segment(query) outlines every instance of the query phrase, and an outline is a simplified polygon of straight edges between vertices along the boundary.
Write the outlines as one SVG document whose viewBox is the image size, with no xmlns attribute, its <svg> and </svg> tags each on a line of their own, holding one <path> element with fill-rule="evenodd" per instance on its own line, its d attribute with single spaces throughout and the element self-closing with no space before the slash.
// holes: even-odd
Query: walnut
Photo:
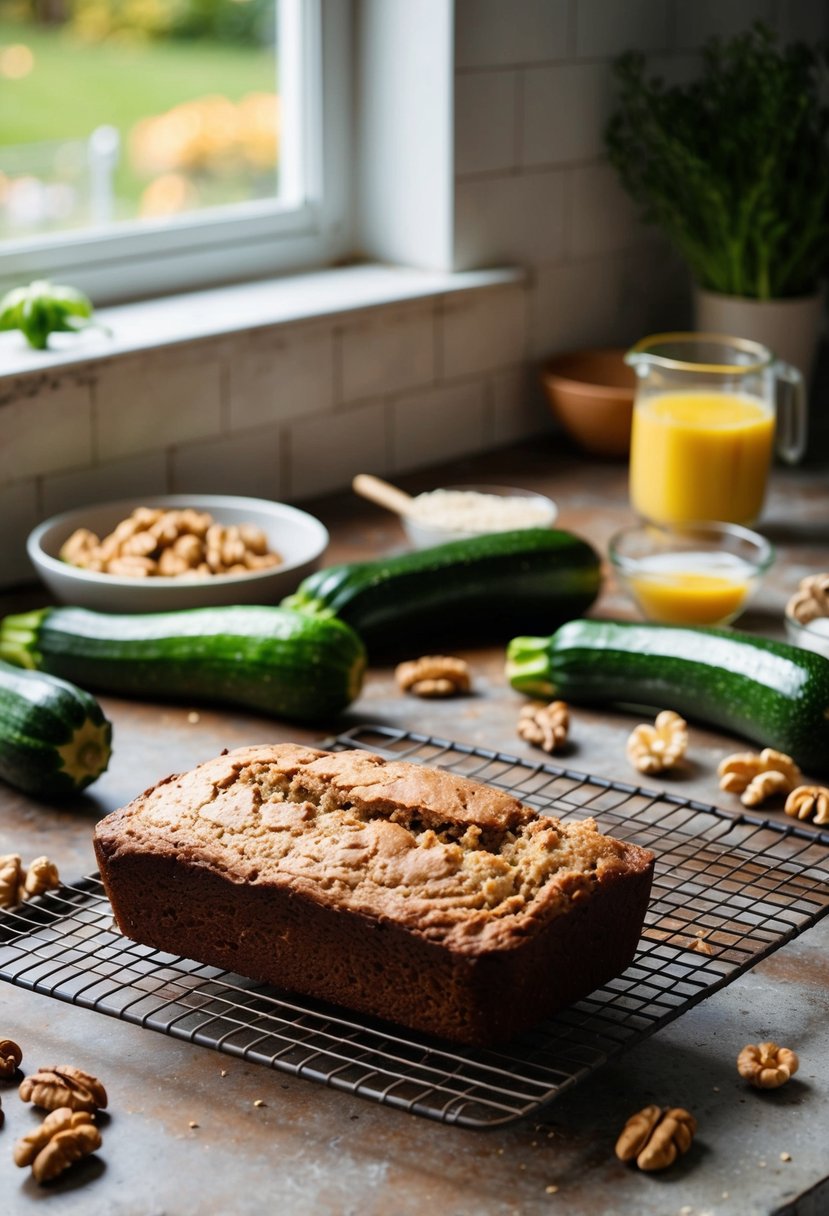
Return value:
<svg viewBox="0 0 829 1216">
<path fill-rule="evenodd" d="M 739 1074 L 757 1088 L 776 1088 L 787 1082 L 799 1069 L 799 1058 L 793 1050 L 779 1046 L 773 1042 L 764 1042 L 756 1045 L 752 1044 L 747 1045 L 740 1051 L 737 1061 L 737 1067 Z"/>
<path fill-rule="evenodd" d="M 787 613 L 804 626 L 819 617 L 829 616 L 829 572 L 808 576 L 800 581 L 798 589 L 787 603 Z"/>
<path fill-rule="evenodd" d="M 553 753 L 566 742 L 569 728 L 569 709 L 564 701 L 555 701 L 548 704 L 536 703 L 525 705 L 520 712 L 517 730 L 519 737 L 530 743 L 538 746 L 549 753 Z"/>
<path fill-rule="evenodd" d="M 217 524 L 209 513 L 190 508 L 164 511 L 158 508 L 138 507 L 101 540 L 87 529 L 79 529 L 68 538 L 60 553 L 64 560 L 87 569 L 125 577 L 187 577 L 216 574 L 241 573 L 268 568 L 282 563 L 282 556 L 270 550 L 266 533 L 251 524 L 231 525 Z"/>
<path fill-rule="evenodd" d="M 0 909 L 16 907 L 18 903 L 22 872 L 20 856 L 16 854 L 0 855 Z"/>
<path fill-rule="evenodd" d="M 86 1111 L 74 1111 L 67 1107 L 59 1107 L 47 1116 L 42 1124 L 17 1141 L 13 1150 L 14 1163 L 20 1167 L 31 1165 L 33 1177 L 39 1183 L 47 1182 L 55 1178 L 70 1166 L 98 1149 L 102 1143 L 100 1133 L 92 1121 L 92 1116 Z"/>
<path fill-rule="evenodd" d="M 812 818 L 816 825 L 823 825 L 829 823 L 829 788 L 822 786 L 807 786 L 803 785 L 797 787 L 788 794 L 784 809 L 786 814 L 804 820 Z"/>
<path fill-rule="evenodd" d="M 718 768 L 721 790 L 740 794 L 743 805 L 754 807 L 776 794 L 788 793 L 798 785 L 802 779 L 800 769 L 791 757 L 773 748 L 765 748 L 759 754 L 750 752 L 732 754 L 721 761 Z"/>
<path fill-rule="evenodd" d="M 470 690 L 471 682 L 469 668 L 465 661 L 454 657 L 434 655 L 400 663 L 395 670 L 395 676 L 400 689 L 422 697 L 446 697 L 466 693 Z"/>
<path fill-rule="evenodd" d="M 8 1078 L 13 1076 L 21 1064 L 22 1058 L 22 1051 L 17 1043 L 9 1039 L 0 1039 L 0 1078 Z"/>
<path fill-rule="evenodd" d="M 32 861 L 22 878 L 19 894 L 21 902 L 51 890 L 57 890 L 60 886 L 60 880 L 57 866 L 47 856 L 41 856 Z"/>
<path fill-rule="evenodd" d="M 695 1118 L 687 1111 L 681 1108 L 664 1109 L 656 1105 L 649 1105 L 628 1120 L 616 1144 L 615 1153 L 620 1160 L 627 1162 L 635 1159 L 640 1170 L 651 1172 L 666 1168 L 690 1148 L 697 1126 Z"/>
<path fill-rule="evenodd" d="M 654 774 L 670 768 L 685 755 L 688 739 L 686 722 L 674 711 L 663 711 L 656 717 L 654 725 L 642 724 L 635 727 L 628 740 L 626 750 L 628 758 L 635 768 L 643 774 Z"/>
<path fill-rule="evenodd" d="M 39 1069 L 36 1073 L 26 1077 L 19 1087 L 19 1094 L 22 1100 L 48 1110 L 54 1110 L 64 1106 L 76 1111 L 92 1111 L 105 1108 L 108 1100 L 105 1088 L 94 1076 L 70 1065 L 59 1065 Z"/>
</svg>

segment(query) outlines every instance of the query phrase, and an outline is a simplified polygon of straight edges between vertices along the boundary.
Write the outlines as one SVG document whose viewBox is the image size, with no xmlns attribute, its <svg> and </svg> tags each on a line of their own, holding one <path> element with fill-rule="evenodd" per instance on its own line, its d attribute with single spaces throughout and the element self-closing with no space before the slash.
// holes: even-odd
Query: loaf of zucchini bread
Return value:
<svg viewBox="0 0 829 1216">
<path fill-rule="evenodd" d="M 103 881 L 121 932 L 141 943 L 457 1042 L 480 1045 L 504 1041 L 609 980 L 630 964 L 640 935 L 651 885 L 653 855 L 645 849 L 601 835 L 592 820 L 567 823 L 537 813 L 506 793 L 449 773 L 357 750 L 334 754 L 294 744 L 241 748 L 166 779 L 96 825 L 95 846 Z"/>
</svg>

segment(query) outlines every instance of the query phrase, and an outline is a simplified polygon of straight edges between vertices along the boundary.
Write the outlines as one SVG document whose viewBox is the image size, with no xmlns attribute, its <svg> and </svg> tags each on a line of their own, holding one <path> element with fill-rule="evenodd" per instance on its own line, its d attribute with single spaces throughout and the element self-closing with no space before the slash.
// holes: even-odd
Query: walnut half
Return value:
<svg viewBox="0 0 829 1216">
<path fill-rule="evenodd" d="M 797 1054 L 790 1049 L 778 1046 L 774 1041 L 747 1045 L 738 1053 L 737 1066 L 739 1074 L 757 1088 L 777 1088 L 786 1082 L 798 1071 L 799 1061 Z"/>
<path fill-rule="evenodd" d="M 791 757 L 773 748 L 765 748 L 759 753 L 747 752 L 731 754 L 723 759 L 718 766 L 720 790 L 738 794 L 743 805 L 751 807 L 757 806 L 776 794 L 787 794 L 801 782 L 800 768 Z"/>
<path fill-rule="evenodd" d="M 18 1044 L 11 1039 L 0 1039 L 0 1078 L 9 1078 L 14 1076 L 22 1061 L 22 1051 Z"/>
<path fill-rule="evenodd" d="M 829 788 L 822 786 L 802 786 L 795 787 L 788 796 L 784 808 L 786 814 L 801 820 L 812 819 L 816 825 L 823 825 L 829 823 Z"/>
<path fill-rule="evenodd" d="M 464 660 L 448 656 L 434 655 L 400 663 L 395 670 L 395 678 L 402 691 L 410 692 L 418 696 L 430 698 L 455 696 L 469 692 L 471 684 L 469 668 Z"/>
<path fill-rule="evenodd" d="M 664 1109 L 656 1105 L 649 1105 L 629 1118 L 617 1141 L 615 1151 L 618 1158 L 624 1162 L 635 1161 L 639 1169 L 648 1172 L 654 1172 L 668 1167 L 690 1148 L 697 1126 L 695 1118 L 684 1108 Z"/>
<path fill-rule="evenodd" d="M 22 1100 L 47 1110 L 54 1110 L 66 1106 L 72 1110 L 89 1112 L 106 1108 L 108 1099 L 105 1088 L 97 1078 L 75 1067 L 68 1065 L 59 1065 L 40 1069 L 24 1079 L 19 1088 L 19 1094 Z"/>
<path fill-rule="evenodd" d="M 74 1111 L 67 1107 L 60 1107 L 49 1114 L 41 1125 L 16 1142 L 13 1152 L 15 1164 L 22 1168 L 30 1164 L 33 1176 L 38 1183 L 44 1183 L 52 1180 L 73 1164 L 92 1153 L 102 1145 L 101 1136 L 94 1124 L 90 1113 L 83 1111 Z"/>
<path fill-rule="evenodd" d="M 553 753 L 564 745 L 567 739 L 569 728 L 569 709 L 565 702 L 557 700 L 548 704 L 534 703 L 524 706 L 521 710 L 517 727 L 517 733 L 519 737 L 549 753 Z"/>
<path fill-rule="evenodd" d="M 673 767 L 685 754 L 688 742 L 687 725 L 683 718 L 674 711 L 666 710 L 657 716 L 653 725 L 641 724 L 634 728 L 627 742 L 626 750 L 628 758 L 634 767 L 643 774 L 654 774 Z"/>
</svg>

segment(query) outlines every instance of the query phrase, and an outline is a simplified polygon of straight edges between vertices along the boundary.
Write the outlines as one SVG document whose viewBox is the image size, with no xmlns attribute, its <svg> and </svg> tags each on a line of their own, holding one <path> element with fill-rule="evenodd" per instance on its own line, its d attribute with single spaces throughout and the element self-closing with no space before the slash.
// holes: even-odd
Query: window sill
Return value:
<svg viewBox="0 0 829 1216">
<path fill-rule="evenodd" d="M 148 350 L 225 336 L 245 331 L 299 322 L 523 281 L 525 274 L 513 268 L 455 273 L 432 272 L 374 264 L 369 264 L 267 280 L 97 310 L 96 317 L 107 330 L 91 329 L 79 335 L 54 335 L 46 352 L 29 349 L 19 332 L 0 335 L 0 379 L 78 366 Z"/>
</svg>

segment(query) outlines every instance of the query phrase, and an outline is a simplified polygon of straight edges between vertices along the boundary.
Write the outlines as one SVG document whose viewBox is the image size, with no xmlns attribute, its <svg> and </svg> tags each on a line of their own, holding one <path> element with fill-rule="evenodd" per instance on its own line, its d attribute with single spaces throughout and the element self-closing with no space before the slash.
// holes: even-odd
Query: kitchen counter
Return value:
<svg viewBox="0 0 829 1216">
<path fill-rule="evenodd" d="M 545 1108 L 537 1118 L 482 1133 L 448 1127 L 0 983 L 0 1037 L 12 1037 L 24 1048 L 24 1069 L 69 1062 L 100 1076 L 110 1092 L 110 1109 L 101 1119 L 103 1149 L 50 1187 L 41 1189 L 11 1163 L 11 1144 L 39 1120 L 10 1084 L 0 1084 L 6 1123 L 0 1134 L 0 1212 L 24 1216 L 46 1201 L 52 1216 L 226 1216 L 276 1211 L 296 1216 L 420 1216 L 430 1210 L 451 1216 L 551 1213 L 652 1216 L 769 1216 L 780 1213 L 816 1216 L 829 1210 L 829 1162 L 824 1141 L 829 1115 L 829 918 Z M 51 856 L 69 881 L 94 869 L 90 838 L 94 821 L 164 775 L 245 743 L 319 740 L 323 735 L 257 717 L 184 705 L 155 706 L 100 697 L 115 730 L 112 767 L 76 805 L 56 811 L 3 788 L 0 815 L 0 852 Z M 550 438 L 401 480 L 411 491 L 446 483 L 500 481 L 550 493 L 560 504 L 559 524 L 590 539 L 603 554 L 612 531 L 630 521 L 624 465 L 586 461 Z M 431 733 L 537 761 L 547 758 L 515 737 L 521 698 L 504 683 L 502 647 L 461 651 L 473 670 L 474 696 L 456 702 L 423 701 L 398 694 L 391 665 L 370 669 L 362 696 L 328 733 L 365 721 Z M 826 468 L 776 469 L 761 528 L 778 547 L 778 559 L 740 627 L 780 637 L 784 601 L 803 574 L 829 568 L 829 521 Z M 688 1107 L 700 1126 L 692 1151 L 665 1174 L 645 1175 L 619 1164 L 612 1153 L 615 1139 L 627 1116 L 650 1102 Z M 406 547 L 398 522 L 378 509 L 345 495 L 308 505 L 333 532 L 327 562 L 365 559 Z M 635 784 L 637 779 L 624 758 L 624 740 L 637 719 L 627 714 L 574 711 L 566 766 Z M 690 763 L 669 783 L 674 792 L 736 811 L 740 806 L 717 789 L 716 762 L 741 745 L 716 733 L 692 727 Z M 780 1091 L 750 1091 L 733 1066 L 742 1045 L 770 1038 L 794 1047 L 801 1055 L 801 1072 Z M 631 605 L 609 577 L 593 615 L 631 616 Z M 7 598 L 5 609 L 44 602 L 33 588 Z"/>
</svg>

